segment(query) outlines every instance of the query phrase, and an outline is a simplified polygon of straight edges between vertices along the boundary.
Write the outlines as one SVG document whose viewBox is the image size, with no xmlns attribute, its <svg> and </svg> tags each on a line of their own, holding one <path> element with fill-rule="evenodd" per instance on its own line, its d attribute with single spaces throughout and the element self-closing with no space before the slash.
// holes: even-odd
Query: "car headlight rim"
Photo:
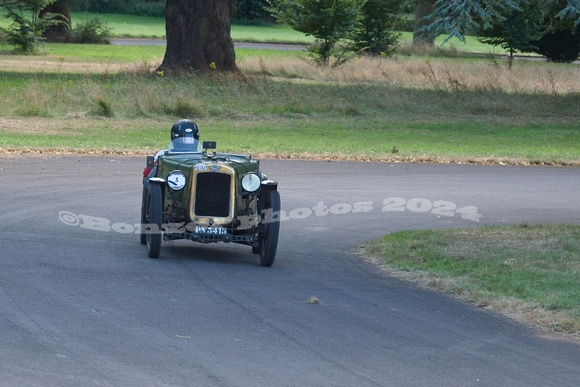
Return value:
<svg viewBox="0 0 580 387">
<path fill-rule="evenodd" d="M 171 190 L 176 191 L 178 191 L 184 188 L 187 182 L 187 178 L 183 172 L 179 170 L 174 170 L 169 173 L 166 180 L 167 180 L 167 184 Z"/>
<path fill-rule="evenodd" d="M 259 176 L 255 173 L 246 173 L 248 174 L 244 175 L 241 181 L 242 188 L 246 191 L 251 193 L 255 192 L 259 189 L 261 184 L 261 180 Z"/>
</svg>

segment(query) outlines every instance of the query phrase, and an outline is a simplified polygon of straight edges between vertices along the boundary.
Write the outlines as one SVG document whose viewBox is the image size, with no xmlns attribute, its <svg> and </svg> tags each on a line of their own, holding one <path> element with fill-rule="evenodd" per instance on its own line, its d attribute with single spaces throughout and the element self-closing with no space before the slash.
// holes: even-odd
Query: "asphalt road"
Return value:
<svg viewBox="0 0 580 387">
<path fill-rule="evenodd" d="M 143 158 L 113 156 L 0 156 L 0 254 L 0 386 L 257 386 L 262 385 L 385 386 L 580 386 L 580 345 L 553 334 L 549 334 L 387 276 L 355 254 L 359 242 L 397 230 L 413 228 L 466 227 L 519 222 L 580 223 L 580 168 L 354 163 L 262 160 L 262 170 L 279 183 L 285 217 L 276 261 L 271 268 L 263 268 L 248 247 L 232 245 L 204 245 L 181 241 L 164 244 L 160 260 L 147 259 L 145 247 L 140 245 L 133 225 L 139 221 Z M 315 295 L 322 304 L 306 302 Z"/>
</svg>

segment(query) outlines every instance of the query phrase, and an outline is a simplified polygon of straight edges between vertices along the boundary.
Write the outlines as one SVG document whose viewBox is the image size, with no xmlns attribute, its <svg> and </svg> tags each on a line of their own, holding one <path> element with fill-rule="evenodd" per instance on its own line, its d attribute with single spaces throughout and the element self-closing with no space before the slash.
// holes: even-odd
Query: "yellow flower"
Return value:
<svg viewBox="0 0 580 387">
<path fill-rule="evenodd" d="M 70 80 L 68 82 L 67 80 L 67 85 L 70 86 L 74 83 L 72 82 L 74 81 Z"/>
<path fill-rule="evenodd" d="M 384 52 L 380 52 L 380 56 L 383 57 L 387 56 L 386 55 L 386 53 Z"/>
<path fill-rule="evenodd" d="M 161 71 L 157 71 L 157 75 L 162 76 L 163 78 L 164 74 L 164 71 L 160 70 Z"/>
<path fill-rule="evenodd" d="M 215 62 L 211 62 L 209 65 L 210 68 L 214 70 L 216 69 L 216 65 Z"/>
<path fill-rule="evenodd" d="M 354 57 L 355 62 L 357 60 L 359 60 L 359 57 Z"/>
</svg>

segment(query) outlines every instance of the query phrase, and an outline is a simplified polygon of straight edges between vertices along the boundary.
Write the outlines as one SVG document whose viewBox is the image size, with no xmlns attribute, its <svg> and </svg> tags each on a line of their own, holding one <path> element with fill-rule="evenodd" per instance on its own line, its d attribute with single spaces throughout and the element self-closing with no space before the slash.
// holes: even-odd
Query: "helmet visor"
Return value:
<svg viewBox="0 0 580 387">
<path fill-rule="evenodd" d="M 182 138 L 183 140 L 183 144 L 192 144 L 196 141 L 195 140 L 192 133 L 188 133 Z"/>
</svg>

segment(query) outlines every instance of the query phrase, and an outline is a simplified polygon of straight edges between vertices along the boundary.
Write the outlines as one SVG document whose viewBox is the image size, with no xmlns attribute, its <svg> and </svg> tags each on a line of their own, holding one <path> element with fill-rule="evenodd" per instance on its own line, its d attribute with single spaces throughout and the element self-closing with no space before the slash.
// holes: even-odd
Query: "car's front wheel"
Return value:
<svg viewBox="0 0 580 387">
<path fill-rule="evenodd" d="M 281 205 L 280 200 L 280 196 L 278 191 L 272 190 L 265 199 L 264 209 L 263 228 L 259 243 L 260 262 L 262 266 L 270 267 L 274 262 L 276 255 L 279 236 L 279 232 L 280 224 L 279 217 Z"/>
<path fill-rule="evenodd" d="M 150 183 L 147 192 L 147 197 L 145 211 L 145 232 L 148 255 L 151 258 L 157 258 L 160 256 L 162 237 L 162 199 L 161 184 Z"/>
<path fill-rule="evenodd" d="M 142 197 L 141 214 L 139 227 L 140 229 L 139 235 L 140 241 L 141 244 L 145 245 L 147 244 L 146 227 L 146 203 L 148 192 L 144 185 L 143 190 Z"/>
</svg>

